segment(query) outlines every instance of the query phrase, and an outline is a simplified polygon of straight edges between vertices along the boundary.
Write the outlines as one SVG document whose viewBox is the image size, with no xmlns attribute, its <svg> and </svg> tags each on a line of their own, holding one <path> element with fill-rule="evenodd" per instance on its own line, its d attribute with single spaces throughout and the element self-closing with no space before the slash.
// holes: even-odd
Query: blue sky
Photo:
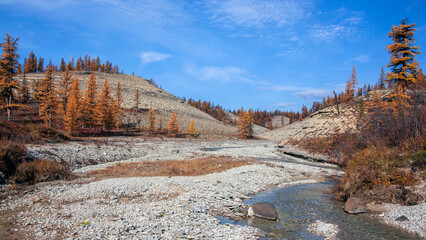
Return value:
<svg viewBox="0 0 426 240">
<path fill-rule="evenodd" d="M 0 31 L 19 38 L 21 60 L 32 51 L 39 57 L 59 63 L 61 56 L 67 60 L 86 54 L 116 63 L 126 73 L 153 79 L 166 90 L 178 96 L 207 99 L 226 108 L 237 109 L 242 106 L 246 108 L 274 110 L 300 110 L 302 104 L 311 105 L 312 101 L 321 99 L 329 94 L 332 89 L 342 91 L 351 71 L 353 64 L 357 67 L 359 85 L 377 82 L 381 69 L 390 59 L 384 47 L 392 41 L 386 36 L 393 25 L 397 25 L 404 17 L 417 24 L 416 43 L 424 51 L 426 46 L 426 0 L 376 0 L 372 1 L 356 0 L 347 1 L 339 0 L 212 0 L 208 1 L 134 0 L 125 1 L 107 0 L 0 0 Z M 425 58 L 424 54 L 417 58 L 424 68 Z"/>
</svg>

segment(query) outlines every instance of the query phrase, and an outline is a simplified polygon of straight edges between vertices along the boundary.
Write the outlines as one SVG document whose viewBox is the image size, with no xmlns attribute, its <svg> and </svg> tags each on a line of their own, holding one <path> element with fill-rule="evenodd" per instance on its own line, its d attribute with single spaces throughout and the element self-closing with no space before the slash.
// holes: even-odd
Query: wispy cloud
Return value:
<svg viewBox="0 0 426 240">
<path fill-rule="evenodd" d="M 206 1 L 206 4 L 210 12 L 212 20 L 228 27 L 232 27 L 236 26 L 243 27 L 260 27 L 269 23 L 275 24 L 280 26 L 286 24 L 292 23 L 305 17 L 310 14 L 310 6 L 312 5 L 310 1 L 284 0 L 268 0 L 264 1 L 252 0 L 220 0 L 216 1 Z"/>
<path fill-rule="evenodd" d="M 285 108 L 292 107 L 297 105 L 297 103 L 293 102 L 281 102 L 277 103 L 267 107 L 269 109 L 274 109 Z"/>
<path fill-rule="evenodd" d="M 141 53 L 140 54 L 140 58 L 142 63 L 145 64 L 153 62 L 163 61 L 171 57 L 171 55 L 163 53 L 155 52 L 143 52 Z"/>
<path fill-rule="evenodd" d="M 359 63 L 369 62 L 370 60 L 370 58 L 368 54 L 361 54 L 351 59 L 352 61 L 361 62 Z"/>
<path fill-rule="evenodd" d="M 207 81 L 216 81 L 222 83 L 238 82 L 254 84 L 260 85 L 264 85 L 269 84 L 266 82 L 252 79 L 254 78 L 249 76 L 249 74 L 246 69 L 237 67 L 229 66 L 225 67 L 211 66 L 207 66 L 199 68 L 193 67 L 195 66 L 187 67 L 186 72 L 202 80 Z"/>
<path fill-rule="evenodd" d="M 363 18 L 362 19 L 363 12 L 350 11 L 342 6 L 342 8 L 336 9 L 333 13 L 334 19 L 330 19 L 328 23 L 315 24 L 309 31 L 310 36 L 315 42 L 324 43 L 328 43 L 333 42 L 340 39 L 344 39 L 349 37 L 358 32 L 358 25 L 362 22 Z"/>
<path fill-rule="evenodd" d="M 331 94 L 333 90 L 329 89 L 316 89 L 308 88 L 301 91 L 299 91 L 293 94 L 295 95 L 302 98 L 306 99 L 306 100 L 318 98 L 322 98 L 327 96 Z"/>
<path fill-rule="evenodd" d="M 266 90 L 279 91 L 290 92 L 294 95 L 303 98 L 307 100 L 310 99 L 321 98 L 331 94 L 332 90 L 331 89 L 317 88 L 300 87 L 296 86 L 288 85 L 277 85 L 273 86 L 259 87 L 259 89 Z"/>
<path fill-rule="evenodd" d="M 310 31 L 310 35 L 311 37 L 315 42 L 328 43 L 332 42 L 338 39 L 345 38 L 351 35 L 357 31 L 356 27 L 350 26 L 346 26 L 342 24 L 337 25 L 331 24 L 333 25 L 327 25 L 323 26 L 319 25 L 315 25 Z"/>
</svg>

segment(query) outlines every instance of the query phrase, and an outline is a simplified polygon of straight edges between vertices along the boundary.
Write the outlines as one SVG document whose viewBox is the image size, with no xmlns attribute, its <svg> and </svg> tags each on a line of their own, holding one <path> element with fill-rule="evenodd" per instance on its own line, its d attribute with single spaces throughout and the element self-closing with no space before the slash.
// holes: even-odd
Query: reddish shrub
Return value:
<svg viewBox="0 0 426 240">
<path fill-rule="evenodd" d="M 20 183 L 28 182 L 30 183 L 50 181 L 67 179 L 72 176 L 69 170 L 62 164 L 57 162 L 53 162 L 48 160 L 38 160 L 31 162 L 25 162 L 18 166 L 14 178 L 15 182 Z"/>
<path fill-rule="evenodd" d="M 27 160 L 26 149 L 25 145 L 21 143 L 10 141 L 4 139 L 0 141 L 0 182 L 4 182 L 8 178 L 15 173 L 17 166 Z"/>
</svg>

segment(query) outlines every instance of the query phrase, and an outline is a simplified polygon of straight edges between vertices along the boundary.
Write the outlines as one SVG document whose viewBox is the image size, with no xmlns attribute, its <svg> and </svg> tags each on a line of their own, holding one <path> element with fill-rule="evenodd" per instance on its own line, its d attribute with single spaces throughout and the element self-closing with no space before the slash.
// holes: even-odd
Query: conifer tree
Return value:
<svg viewBox="0 0 426 240">
<path fill-rule="evenodd" d="M 116 124 L 116 115 L 115 111 L 116 107 L 116 103 L 112 96 L 110 94 L 110 87 L 107 80 L 105 80 L 100 94 L 96 111 L 97 111 L 97 122 L 100 127 L 109 130 Z"/>
<path fill-rule="evenodd" d="M 160 116 L 158 120 L 157 127 L 157 131 L 161 131 L 163 126 L 163 118 Z"/>
<path fill-rule="evenodd" d="M 254 121 L 253 118 L 252 111 L 250 110 L 243 113 L 242 112 L 242 117 L 240 117 L 238 127 L 238 131 L 241 137 L 244 138 L 251 138 L 253 135 L 253 130 L 252 125 Z"/>
<path fill-rule="evenodd" d="M 22 103 L 26 103 L 28 102 L 30 98 L 30 94 L 29 90 L 28 81 L 26 80 L 26 76 L 24 72 L 22 83 L 19 89 L 19 94 L 20 102 Z"/>
<path fill-rule="evenodd" d="M 40 73 L 44 72 L 44 59 L 40 57 L 38 62 L 37 71 Z"/>
<path fill-rule="evenodd" d="M 139 109 L 140 100 L 139 97 L 139 92 L 140 91 L 136 90 L 134 100 L 134 108 L 135 110 Z"/>
<path fill-rule="evenodd" d="M 421 53 L 418 46 L 414 46 L 415 41 L 414 36 L 415 28 L 416 24 L 409 24 L 407 19 L 403 19 L 400 25 L 396 26 L 393 26 L 391 31 L 388 35 L 388 37 L 393 39 L 393 44 L 387 46 L 387 51 L 391 54 L 391 58 L 390 62 L 387 66 L 391 68 L 391 71 L 387 73 L 386 80 L 390 85 L 396 84 L 403 87 L 401 88 L 404 92 L 408 85 L 416 82 L 416 76 L 418 69 L 418 65 L 415 59 L 416 56 Z"/>
<path fill-rule="evenodd" d="M 77 77 L 72 78 L 72 82 L 69 96 L 68 96 L 66 112 L 65 119 L 65 124 L 66 128 L 71 134 L 75 132 L 78 128 L 80 121 L 81 114 L 80 113 L 80 102 L 81 96 L 79 84 L 79 81 Z"/>
<path fill-rule="evenodd" d="M 380 89 L 384 89 L 385 87 L 385 79 L 384 66 L 383 68 L 382 66 L 381 71 L 378 84 Z"/>
<path fill-rule="evenodd" d="M 149 130 L 152 132 L 154 132 L 156 128 L 155 127 L 156 119 L 154 111 L 152 108 L 151 106 L 148 114 L 149 126 Z"/>
<path fill-rule="evenodd" d="M 39 91 L 39 95 L 40 105 L 39 114 L 41 118 L 48 126 L 52 126 L 53 123 L 58 120 L 62 113 L 62 108 L 61 103 L 57 96 L 57 91 L 54 84 L 53 79 L 53 72 L 51 68 L 47 68 L 44 79 L 40 82 Z"/>
<path fill-rule="evenodd" d="M 118 82 L 116 90 L 115 99 L 116 105 L 115 113 L 116 111 L 116 123 L 118 128 L 120 124 L 121 124 L 124 113 L 123 114 L 122 104 L 123 100 L 122 95 L 122 89 L 121 84 L 122 83 Z"/>
<path fill-rule="evenodd" d="M 24 67 L 24 72 L 27 73 L 33 73 L 37 71 L 37 59 L 32 51 L 31 51 Z"/>
<path fill-rule="evenodd" d="M 176 112 L 173 112 L 171 115 L 170 119 L 167 125 L 168 134 L 171 136 L 176 136 L 180 134 L 181 130 L 178 123 Z"/>
<path fill-rule="evenodd" d="M 358 84 L 357 78 L 357 74 L 356 71 L 355 66 L 353 66 L 352 71 L 352 73 L 350 77 L 347 82 L 347 84 L 345 90 L 345 99 L 347 102 L 351 101 L 354 97 L 356 86 L 356 84 Z"/>
<path fill-rule="evenodd" d="M 198 134 L 197 130 L 195 126 L 194 119 L 192 119 L 189 125 L 188 130 L 188 134 L 191 136 L 196 136 L 194 135 Z"/>
<path fill-rule="evenodd" d="M 61 101 L 64 112 L 67 108 L 67 101 L 69 97 L 71 85 L 72 83 L 72 75 L 68 69 L 66 69 L 65 72 L 63 72 L 61 81 L 59 83 L 59 90 L 58 88 L 59 95 L 58 93 L 59 97 L 60 101 Z"/>
<path fill-rule="evenodd" d="M 14 38 L 6 33 L 5 42 L 1 43 L 1 48 L 3 52 L 0 58 L 0 109 L 7 109 L 7 117 L 9 122 L 11 115 L 11 111 L 16 108 L 23 106 L 19 105 L 13 104 L 14 96 L 14 90 L 18 87 L 18 83 L 12 78 L 17 74 L 18 60 L 19 56 L 17 52 L 17 42 L 20 38 Z"/>
<path fill-rule="evenodd" d="M 61 58 L 60 69 L 61 72 L 65 72 L 66 68 L 66 61 L 65 63 L 64 58 Z"/>
<path fill-rule="evenodd" d="M 82 104 L 82 122 L 85 126 L 90 128 L 90 133 L 92 133 L 92 129 L 97 123 L 96 113 L 97 109 L 97 87 L 96 82 L 95 75 L 96 74 L 92 73 L 89 78 L 87 84 Z"/>
</svg>

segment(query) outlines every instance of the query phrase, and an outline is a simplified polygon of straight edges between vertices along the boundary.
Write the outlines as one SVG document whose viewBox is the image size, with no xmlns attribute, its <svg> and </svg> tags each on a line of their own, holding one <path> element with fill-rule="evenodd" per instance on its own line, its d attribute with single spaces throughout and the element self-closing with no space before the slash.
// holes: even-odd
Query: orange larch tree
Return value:
<svg viewBox="0 0 426 240">
<path fill-rule="evenodd" d="M 11 111 L 16 108 L 23 107 L 23 105 L 13 104 L 14 98 L 14 90 L 18 88 L 18 83 L 12 78 L 16 75 L 18 66 L 18 60 L 19 56 L 17 52 L 17 42 L 20 38 L 14 38 L 7 34 L 6 33 L 5 42 L 1 43 L 1 48 L 3 52 L 0 58 L 0 109 L 6 109 L 7 113 L 7 119 L 10 120 L 11 118 Z"/>
<path fill-rule="evenodd" d="M 198 134 L 198 132 L 195 126 L 194 119 L 192 119 L 189 125 L 188 130 L 188 134 L 191 136 L 196 136 L 194 135 Z"/>
<path fill-rule="evenodd" d="M 62 78 L 60 82 L 59 83 L 58 89 L 59 93 L 59 98 L 62 104 L 64 111 L 64 113 L 67 107 L 67 101 L 69 97 L 71 85 L 72 83 L 72 75 L 68 69 L 66 69 L 62 74 Z"/>
<path fill-rule="evenodd" d="M 403 19 L 400 25 L 396 26 L 393 26 L 391 31 L 388 35 L 388 37 L 393 39 L 393 44 L 387 46 L 387 51 L 391 54 L 391 58 L 390 62 L 387 66 L 391 68 L 391 71 L 387 73 L 386 81 L 392 85 L 394 83 L 401 86 L 403 91 L 411 84 L 416 82 L 416 75 L 418 71 L 418 65 L 415 59 L 416 56 L 421 53 L 418 46 L 414 46 L 415 41 L 414 36 L 415 28 L 416 24 L 409 24 L 407 19 Z"/>
<path fill-rule="evenodd" d="M 116 109 L 115 108 L 116 118 L 116 127 L 118 128 L 122 122 L 123 116 L 124 118 L 124 113 L 122 107 L 123 98 L 122 95 L 122 89 L 121 84 L 122 83 L 118 82 L 116 90 L 115 99 L 116 105 L 115 103 Z"/>
<path fill-rule="evenodd" d="M 63 113 L 61 103 L 57 96 L 58 91 L 56 90 L 55 85 L 53 81 L 53 71 L 49 66 L 46 70 L 44 79 L 40 82 L 39 91 L 39 95 L 40 105 L 39 114 L 41 118 L 48 126 L 52 126 L 53 123 L 58 121 L 60 117 Z"/>
<path fill-rule="evenodd" d="M 140 100 L 139 94 L 139 90 L 136 90 L 134 98 L 134 110 L 137 110 L 139 108 Z"/>
<path fill-rule="evenodd" d="M 26 74 L 24 72 L 22 82 L 20 87 L 18 91 L 19 98 L 21 103 L 27 103 L 30 99 L 30 94 L 29 89 L 28 82 L 26 78 Z"/>
<path fill-rule="evenodd" d="M 116 102 L 110 93 L 110 87 L 107 80 L 105 80 L 99 97 L 96 111 L 97 113 L 97 122 L 101 129 L 101 131 L 103 127 L 109 131 L 116 123 L 116 114 L 115 109 L 117 108 L 116 106 Z"/>
<path fill-rule="evenodd" d="M 161 131 L 163 126 L 163 120 L 161 116 L 160 116 L 158 120 L 157 127 L 157 131 Z"/>
<path fill-rule="evenodd" d="M 81 94 L 80 92 L 79 81 L 77 77 L 73 77 L 71 86 L 70 90 L 70 93 L 68 97 L 66 112 L 65 118 L 65 122 L 66 128 L 71 134 L 75 132 L 78 128 L 80 121 L 81 114 L 80 111 L 80 104 Z"/>
<path fill-rule="evenodd" d="M 153 132 L 157 129 L 155 127 L 156 119 L 156 118 L 154 110 L 150 107 L 148 115 L 149 125 L 149 129 L 152 133 Z"/>
<path fill-rule="evenodd" d="M 95 75 L 96 74 L 92 73 L 89 78 L 87 84 L 83 99 L 82 106 L 82 123 L 83 123 L 85 127 L 89 127 L 90 129 L 90 133 L 92 133 L 92 129 L 97 123 L 96 113 L 97 105 L 97 87 L 96 82 Z"/>
<path fill-rule="evenodd" d="M 167 125 L 168 134 L 171 136 L 176 136 L 180 134 L 181 132 L 181 131 L 180 127 L 178 123 L 177 116 L 176 112 L 173 112 L 171 115 L 170 119 Z"/>
<path fill-rule="evenodd" d="M 254 121 L 252 111 L 250 110 L 245 112 L 244 112 L 240 118 L 238 124 L 238 131 L 241 137 L 244 138 L 251 138 L 253 135 L 253 128 L 252 126 Z"/>
</svg>

